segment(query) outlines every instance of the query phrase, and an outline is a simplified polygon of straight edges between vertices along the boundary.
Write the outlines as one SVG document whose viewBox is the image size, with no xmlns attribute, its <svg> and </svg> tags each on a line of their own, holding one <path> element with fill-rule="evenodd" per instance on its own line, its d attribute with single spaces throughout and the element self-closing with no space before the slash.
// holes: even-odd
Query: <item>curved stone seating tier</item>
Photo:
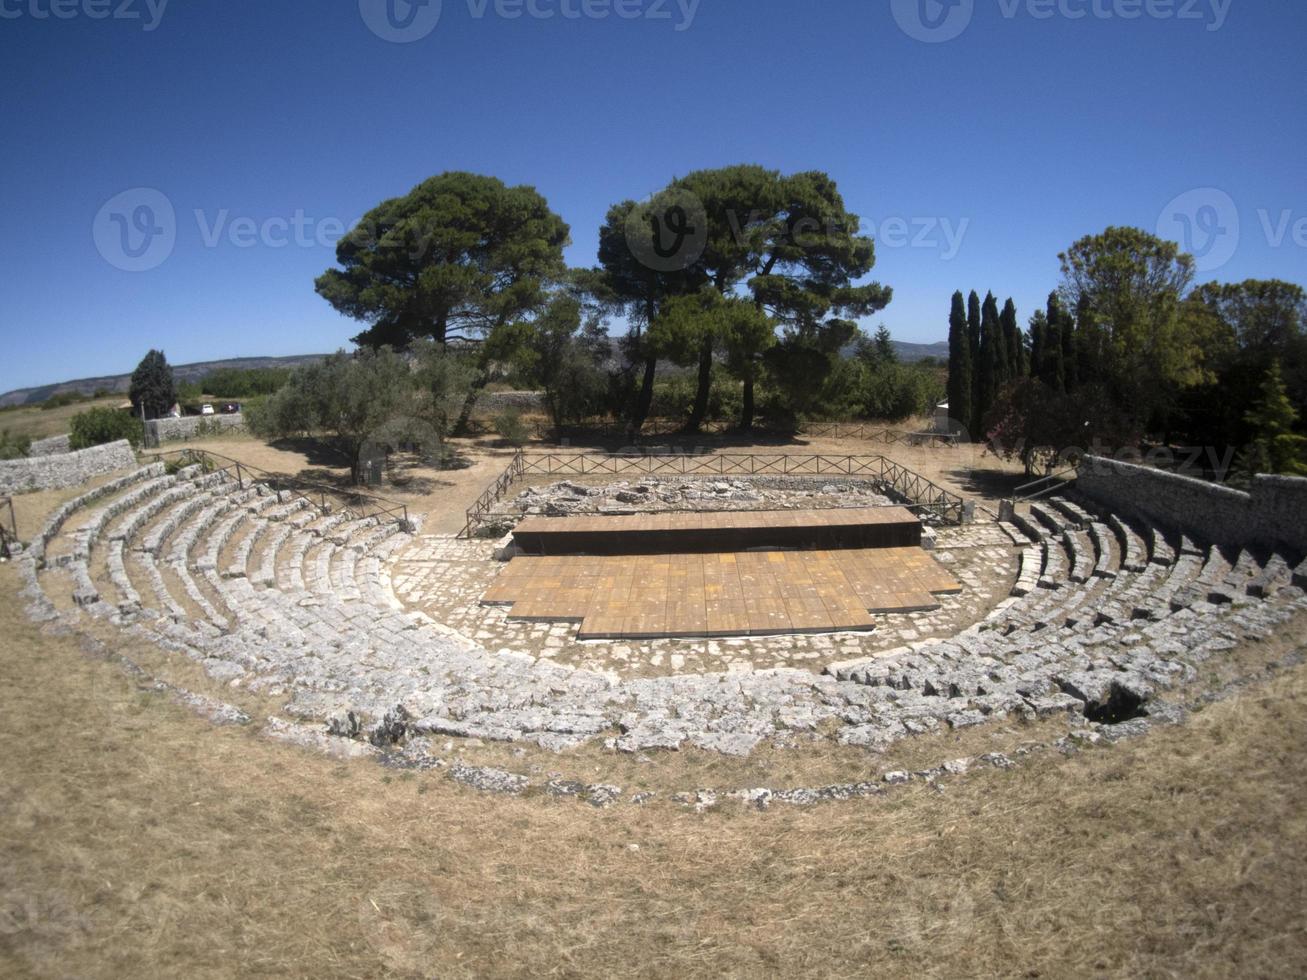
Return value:
<svg viewBox="0 0 1307 980">
<path fill-rule="evenodd" d="M 53 511 L 28 547 L 28 554 L 39 562 L 43 562 L 46 548 L 71 516 L 104 498 L 113 496 L 139 484 L 163 476 L 165 472 L 165 464 L 159 463 L 135 471 L 114 481 L 110 481 L 61 505 Z"/>
<path fill-rule="evenodd" d="M 1030 506 L 1031 516 L 1048 532 L 1055 536 L 1061 536 L 1066 531 L 1075 529 L 1074 523 L 1068 520 L 1060 511 L 1049 504 L 1034 502 Z"/>
<path fill-rule="evenodd" d="M 1097 521 L 1091 521 L 1088 526 L 1091 540 L 1097 557 L 1093 569 L 1093 575 L 1100 578 L 1113 578 L 1118 574 L 1117 569 L 1124 566 L 1116 541 L 1115 534 L 1107 524 Z"/>
<path fill-rule="evenodd" d="M 1122 555 L 1121 567 L 1126 571 L 1136 573 L 1144 571 L 1148 561 L 1148 549 L 1141 535 L 1127 523 L 1114 514 L 1108 516 L 1108 525 L 1116 536 Z"/>
<path fill-rule="evenodd" d="M 1157 564 L 1170 565 L 1176 561 L 1176 552 L 1168 542 L 1164 533 L 1159 529 L 1154 527 L 1150 531 L 1150 561 Z"/>
<path fill-rule="evenodd" d="M 45 541 L 53 541 L 78 509 L 96 507 L 68 538 L 75 548 L 62 567 L 71 578 L 74 605 L 197 661 L 216 680 L 275 695 L 294 719 L 324 723 L 346 711 L 375 720 L 401 703 L 410 714 L 413 734 L 530 741 L 556 751 L 607 735 L 617 749 L 631 752 L 688 745 L 744 755 L 765 737 L 833 728 L 844 744 L 878 748 L 909 735 L 1012 718 L 1086 715 L 1094 719 L 1124 703 L 1144 706 L 1193 673 L 1199 664 L 1307 609 L 1307 570 L 1283 556 L 1228 555 L 1138 529 L 1113 515 L 1096 515 L 1063 498 L 1031 507 L 1039 544 L 1019 551 L 1020 573 L 1012 594 L 982 622 L 948 639 L 924 640 L 878 658 L 828 666 L 824 675 L 793 669 L 629 679 L 561 666 L 508 651 L 488 652 L 424 616 L 399 609 L 386 574 L 386 560 L 411 539 L 394 524 L 321 512 L 306 501 L 191 470 L 171 476 L 144 471 L 62 513 Z M 35 562 L 29 571 L 39 591 Z"/>
<path fill-rule="evenodd" d="M 1093 523 L 1095 519 L 1090 513 L 1073 501 L 1064 497 L 1051 497 L 1049 503 L 1069 524 L 1072 528 L 1083 529 Z"/>
<path fill-rule="evenodd" d="M 1062 538 L 1071 559 L 1071 570 L 1068 577 L 1073 584 L 1086 584 L 1093 575 L 1097 559 L 1087 535 L 1077 529 L 1064 532 Z"/>
<path fill-rule="evenodd" d="M 1043 567 L 1041 576 L 1038 583 L 1040 588 L 1050 590 L 1060 589 L 1067 580 L 1066 576 L 1067 556 L 1064 547 L 1064 542 L 1047 536 L 1041 544 L 1043 555 Z"/>
<path fill-rule="evenodd" d="M 1042 569 L 1042 551 L 1028 547 L 1023 547 L 1018 553 L 1018 573 L 1017 580 L 1010 593 L 1013 597 L 1020 598 L 1027 596 L 1037 589 Z"/>
</svg>

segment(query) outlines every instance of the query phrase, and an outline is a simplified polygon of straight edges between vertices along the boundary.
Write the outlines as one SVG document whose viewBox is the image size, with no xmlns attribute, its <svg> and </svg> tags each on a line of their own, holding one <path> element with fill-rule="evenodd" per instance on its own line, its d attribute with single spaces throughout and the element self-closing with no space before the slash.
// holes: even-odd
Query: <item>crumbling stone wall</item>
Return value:
<svg viewBox="0 0 1307 980">
<path fill-rule="evenodd" d="M 241 413 L 204 416 L 190 416 L 179 418 L 165 418 L 149 421 L 145 423 L 149 445 L 157 445 L 164 442 L 179 441 L 193 438 L 202 431 L 236 431 L 244 428 L 245 423 Z"/>
<path fill-rule="evenodd" d="M 57 455 L 33 457 L 9 461 L 0 461 L 0 493 L 8 494 L 73 487 L 93 477 L 136 465 L 136 456 L 129 443 L 124 440 L 84 450 Z"/>
<path fill-rule="evenodd" d="M 1257 546 L 1307 554 L 1307 479 L 1265 475 L 1257 476 L 1248 492 L 1144 466 L 1087 455 L 1078 468 L 1077 490 L 1114 512 L 1230 547 Z"/>
<path fill-rule="evenodd" d="M 69 435 L 65 434 L 32 442 L 28 453 L 29 457 L 47 456 L 65 454 L 71 451 Z"/>
</svg>

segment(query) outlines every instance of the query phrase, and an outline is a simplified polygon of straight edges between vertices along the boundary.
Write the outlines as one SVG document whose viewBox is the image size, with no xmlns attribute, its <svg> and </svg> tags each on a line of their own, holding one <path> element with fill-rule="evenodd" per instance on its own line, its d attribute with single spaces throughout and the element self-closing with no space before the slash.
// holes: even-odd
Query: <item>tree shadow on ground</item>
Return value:
<svg viewBox="0 0 1307 980">
<path fill-rule="evenodd" d="M 270 447 L 282 451 L 294 453 L 304 456 L 307 463 L 313 467 L 343 467 L 348 469 L 350 461 L 346 455 L 336 447 L 322 440 L 306 438 L 284 438 L 267 443 Z"/>
<path fill-rule="evenodd" d="M 367 488 L 362 486 L 355 486 L 351 482 L 349 473 L 312 467 L 307 467 L 302 469 L 295 475 L 295 479 L 340 490 L 366 492 Z"/>
<path fill-rule="evenodd" d="M 1013 472 L 996 469 L 976 468 L 963 468 L 948 471 L 947 476 L 966 493 L 992 499 L 1014 497 L 1016 489 L 1034 479 L 1021 472 Z"/>
<path fill-rule="evenodd" d="M 458 451 L 456 447 L 447 445 L 447 453 L 438 460 L 415 452 L 396 452 L 388 456 L 386 468 L 387 483 L 391 486 L 406 493 L 422 495 L 429 495 L 439 488 L 452 488 L 458 485 L 457 481 L 440 478 L 439 473 L 470 469 L 475 463 L 467 454 Z"/>
</svg>

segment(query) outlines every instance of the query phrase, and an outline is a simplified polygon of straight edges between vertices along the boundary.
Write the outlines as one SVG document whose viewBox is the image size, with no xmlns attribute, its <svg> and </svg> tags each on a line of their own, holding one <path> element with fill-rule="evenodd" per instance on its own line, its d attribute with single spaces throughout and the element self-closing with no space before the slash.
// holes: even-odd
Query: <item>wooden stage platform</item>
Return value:
<svg viewBox="0 0 1307 980">
<path fill-rule="evenodd" d="M 938 609 L 937 595 L 960 593 L 960 585 L 919 544 L 922 526 L 909 510 L 893 507 L 823 511 L 733 512 L 530 519 L 519 526 L 514 539 L 531 553 L 513 558 L 483 597 L 482 604 L 509 606 L 513 620 L 580 622 L 578 639 L 695 638 L 873 630 L 873 614 Z M 868 541 L 893 542 L 869 547 Z"/>
<path fill-rule="evenodd" d="M 672 512 L 613 516 L 535 517 L 521 522 L 514 532 L 514 542 L 528 555 L 588 555 L 702 553 L 738 552 L 760 547 L 814 549 L 905 547 L 920 546 L 922 534 L 920 519 L 903 507 L 860 508 L 790 511 Z"/>
</svg>

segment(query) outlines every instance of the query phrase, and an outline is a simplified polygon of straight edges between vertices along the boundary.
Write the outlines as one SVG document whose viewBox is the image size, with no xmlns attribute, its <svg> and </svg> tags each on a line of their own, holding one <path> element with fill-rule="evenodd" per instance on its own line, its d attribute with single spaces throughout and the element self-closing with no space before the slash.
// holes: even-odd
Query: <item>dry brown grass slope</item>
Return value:
<svg viewBox="0 0 1307 980">
<path fill-rule="evenodd" d="M 731 807 L 698 815 L 666 805 L 600 811 L 570 801 L 508 800 L 478 795 L 435 774 L 397 775 L 370 763 L 345 764 L 261 740 L 250 730 L 214 729 L 157 695 L 141 691 L 118 667 L 85 656 L 74 638 L 42 635 L 17 609 L 14 570 L 0 567 L 0 740 L 0 975 L 50 977 L 883 976 L 1302 976 L 1307 970 L 1307 771 L 1307 675 L 1300 669 L 1196 716 L 1188 727 L 1031 769 L 973 775 L 937 790 L 919 785 L 881 800 L 761 813 Z"/>
</svg>

